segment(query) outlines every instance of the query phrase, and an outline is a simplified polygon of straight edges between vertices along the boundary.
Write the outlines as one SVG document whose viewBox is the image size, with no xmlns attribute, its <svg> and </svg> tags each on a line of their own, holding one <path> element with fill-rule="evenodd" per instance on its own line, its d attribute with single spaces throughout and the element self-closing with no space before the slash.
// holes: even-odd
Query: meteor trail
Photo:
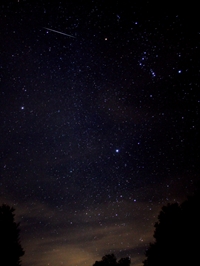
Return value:
<svg viewBox="0 0 200 266">
<path fill-rule="evenodd" d="M 58 31 L 54 30 L 49 28 L 43 27 L 44 29 L 57 33 L 70 37 L 75 38 L 74 36 L 68 34 Z"/>
</svg>

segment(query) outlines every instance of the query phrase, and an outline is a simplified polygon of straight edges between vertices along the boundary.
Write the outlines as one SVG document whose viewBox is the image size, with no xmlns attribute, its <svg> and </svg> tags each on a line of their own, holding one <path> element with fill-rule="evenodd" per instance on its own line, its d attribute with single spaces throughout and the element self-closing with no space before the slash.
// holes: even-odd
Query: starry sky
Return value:
<svg viewBox="0 0 200 266">
<path fill-rule="evenodd" d="M 21 243 L 25 251 L 22 261 L 23 266 L 63 265 L 68 266 L 91 266 L 105 254 L 114 253 L 118 259 L 130 255 L 133 266 L 140 266 L 145 258 L 144 253 L 153 238 L 154 225 L 161 207 L 167 203 L 182 202 L 187 196 L 195 191 L 196 184 L 199 180 L 200 161 L 199 126 L 200 99 L 199 86 L 199 16 L 195 11 L 197 6 L 188 7 L 183 5 L 177 10 L 169 4 L 152 5 L 151 1 L 35 1 L 1 1 L 0 8 L 0 194 L 0 202 L 16 207 L 16 220 L 20 222 L 21 234 Z"/>
</svg>

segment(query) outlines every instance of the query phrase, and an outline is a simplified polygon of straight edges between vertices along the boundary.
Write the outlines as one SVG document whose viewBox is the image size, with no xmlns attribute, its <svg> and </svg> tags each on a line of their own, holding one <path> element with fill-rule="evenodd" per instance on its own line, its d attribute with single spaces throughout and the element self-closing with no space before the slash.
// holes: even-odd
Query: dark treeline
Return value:
<svg viewBox="0 0 200 266">
<path fill-rule="evenodd" d="M 129 257 L 123 258 L 121 258 L 118 262 L 117 259 L 114 254 L 109 254 L 104 256 L 103 256 L 101 261 L 97 261 L 92 265 L 95 266 L 130 266 L 131 261 Z"/>
<path fill-rule="evenodd" d="M 158 216 L 158 220 L 153 227 L 155 227 L 154 236 L 155 241 L 151 243 L 145 253 L 146 258 L 143 262 L 143 266 L 184 266 L 195 265 L 199 264 L 199 256 L 198 252 L 199 250 L 200 228 L 200 217 L 199 213 L 200 207 L 200 193 L 198 193 L 194 196 L 190 197 L 180 205 L 178 203 L 168 204 L 167 206 L 163 206 Z M 103 256 L 101 261 L 96 261 L 92 266 L 117 266 L 121 265 L 126 266 L 130 266 L 131 261 L 129 257 L 120 259 L 117 263 L 116 257 L 112 254 Z"/>
<path fill-rule="evenodd" d="M 15 215 L 14 214 L 15 209 L 10 207 L 10 206 L 3 204 L 0 208 L 0 265 L 5 266 L 21 266 L 20 257 L 24 255 L 24 251 L 22 247 L 21 246 L 19 236 L 20 231 L 19 228 L 19 223 L 16 223 L 14 220 Z"/>
<path fill-rule="evenodd" d="M 196 265 L 197 261 L 199 264 L 199 254 L 200 222 L 200 217 L 199 213 L 200 207 L 200 195 L 198 192 L 195 196 L 189 197 L 186 201 L 179 205 L 178 203 L 170 204 L 163 207 L 158 216 L 158 222 L 155 223 L 155 227 L 154 236 L 155 241 L 149 245 L 149 247 L 146 252 L 146 258 L 144 262 L 143 261 L 144 266 L 173 266 Z"/>
<path fill-rule="evenodd" d="M 181 204 L 175 203 L 163 206 L 158 216 L 158 220 L 155 224 L 154 238 L 154 242 L 150 244 L 145 254 L 146 258 L 143 262 L 143 266 L 181 266 L 196 265 L 199 260 L 198 250 L 199 252 L 200 226 L 200 217 L 199 213 L 200 205 L 200 193 L 198 193 L 194 196 L 189 198 Z M 19 232 L 20 234 L 19 223 L 14 222 L 14 213 L 15 209 L 10 207 L 7 205 L 2 205 L 0 208 L 0 265 L 7 266 L 21 266 L 20 257 L 24 256 L 24 251 L 20 243 Z M 101 261 L 96 261 L 92 266 L 130 266 L 131 262 L 129 257 L 122 258 L 117 261 L 117 259 L 114 254 L 109 254 L 102 257 Z"/>
</svg>

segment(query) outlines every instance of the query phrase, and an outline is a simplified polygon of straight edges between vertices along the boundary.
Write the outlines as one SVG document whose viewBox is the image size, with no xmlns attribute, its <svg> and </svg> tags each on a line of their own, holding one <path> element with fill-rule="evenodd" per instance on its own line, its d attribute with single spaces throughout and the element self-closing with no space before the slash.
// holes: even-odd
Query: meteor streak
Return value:
<svg viewBox="0 0 200 266">
<path fill-rule="evenodd" d="M 49 28 L 43 27 L 45 29 L 56 33 L 64 35 L 69 37 L 76 38 L 73 36 L 59 31 L 54 30 Z"/>
</svg>

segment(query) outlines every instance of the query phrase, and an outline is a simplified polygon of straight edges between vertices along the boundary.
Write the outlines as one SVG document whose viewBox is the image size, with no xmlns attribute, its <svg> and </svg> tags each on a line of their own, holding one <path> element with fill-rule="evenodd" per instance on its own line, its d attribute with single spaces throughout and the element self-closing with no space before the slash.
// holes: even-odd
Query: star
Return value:
<svg viewBox="0 0 200 266">
<path fill-rule="evenodd" d="M 70 266 L 92 265 L 104 255 L 115 248 L 117 257 L 132 256 L 135 262 L 142 263 L 146 247 L 153 239 L 152 231 L 160 207 L 175 200 L 180 202 L 195 189 L 196 180 L 199 176 L 200 145 L 198 139 L 200 98 L 199 94 L 197 48 L 198 27 L 191 27 L 192 31 L 188 32 L 188 21 L 181 16 L 168 13 L 153 16 L 149 4 L 137 8 L 132 1 L 123 5 L 116 1 L 109 7 L 102 1 L 88 1 L 87 6 L 59 1 L 54 4 L 48 3 L 26 4 L 16 0 L 22 4 L 14 9 L 4 6 L 1 18 L 1 63 L 0 67 L 1 93 L 0 101 L 1 125 L 0 155 L 2 168 L 0 184 L 1 190 L 0 201 L 16 206 L 16 213 L 21 223 L 21 233 L 25 255 L 23 265 L 30 266 L 33 262 L 35 266 L 59 263 Z M 139 246 L 140 254 L 135 253 Z"/>
</svg>

